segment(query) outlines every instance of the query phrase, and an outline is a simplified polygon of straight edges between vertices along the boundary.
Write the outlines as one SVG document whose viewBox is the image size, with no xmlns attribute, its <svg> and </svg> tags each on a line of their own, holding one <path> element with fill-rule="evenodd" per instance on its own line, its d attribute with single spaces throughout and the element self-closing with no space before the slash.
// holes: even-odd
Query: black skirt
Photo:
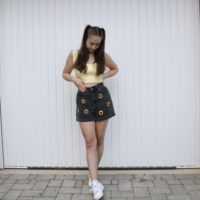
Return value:
<svg viewBox="0 0 200 200">
<path fill-rule="evenodd" d="M 79 89 L 76 96 L 76 120 L 80 122 L 92 121 L 96 121 L 105 120 L 115 116 L 115 112 L 113 104 L 110 93 L 106 86 L 105 87 L 103 83 L 100 83 L 92 87 L 86 88 L 86 92 L 81 92 Z"/>
</svg>

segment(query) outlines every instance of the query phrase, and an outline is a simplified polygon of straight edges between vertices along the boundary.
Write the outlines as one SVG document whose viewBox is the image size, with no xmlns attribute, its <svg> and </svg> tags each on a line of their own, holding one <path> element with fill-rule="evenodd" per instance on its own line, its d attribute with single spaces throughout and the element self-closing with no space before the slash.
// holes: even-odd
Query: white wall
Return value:
<svg viewBox="0 0 200 200">
<path fill-rule="evenodd" d="M 200 166 L 200 92 L 199 84 L 200 80 L 199 63 L 199 0 L 104 0 L 100 1 L 94 0 L 0 0 L 1 31 L 0 38 L 1 49 L 0 53 L 1 81 L 2 120 L 5 167 L 25 167 L 29 166 L 58 167 L 86 167 L 85 146 L 84 141 L 75 118 L 75 103 L 76 87 L 62 79 L 62 73 L 67 55 L 71 49 L 79 48 L 81 41 L 83 30 L 86 24 L 97 25 L 104 27 L 107 33 L 106 44 L 106 50 L 113 58 L 119 66 L 119 74 L 105 82 L 110 90 L 114 103 L 117 115 L 110 120 L 105 139 L 105 149 L 101 166 L 106 167 L 133 167 L 166 166 L 189 167 Z"/>
</svg>

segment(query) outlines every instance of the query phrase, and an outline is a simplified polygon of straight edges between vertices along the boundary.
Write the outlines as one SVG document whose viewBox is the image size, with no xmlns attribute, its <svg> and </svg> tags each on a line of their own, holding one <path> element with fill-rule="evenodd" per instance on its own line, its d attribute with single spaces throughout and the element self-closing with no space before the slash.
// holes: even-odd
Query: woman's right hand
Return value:
<svg viewBox="0 0 200 200">
<path fill-rule="evenodd" d="M 73 82 L 81 92 L 85 92 L 86 88 L 85 89 L 84 83 L 81 79 L 74 77 L 73 80 Z"/>
</svg>

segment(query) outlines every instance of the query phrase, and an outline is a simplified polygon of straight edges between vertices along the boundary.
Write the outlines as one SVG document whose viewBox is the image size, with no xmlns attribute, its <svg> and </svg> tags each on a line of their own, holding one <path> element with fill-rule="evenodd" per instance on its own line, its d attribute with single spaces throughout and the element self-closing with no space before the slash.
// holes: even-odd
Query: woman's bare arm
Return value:
<svg viewBox="0 0 200 200">
<path fill-rule="evenodd" d="M 109 71 L 103 74 L 102 75 L 104 79 L 105 79 L 109 77 L 114 76 L 119 70 L 118 71 L 118 66 L 116 64 L 112 59 L 111 56 L 106 53 L 105 54 L 105 64 L 109 69 Z"/>
</svg>

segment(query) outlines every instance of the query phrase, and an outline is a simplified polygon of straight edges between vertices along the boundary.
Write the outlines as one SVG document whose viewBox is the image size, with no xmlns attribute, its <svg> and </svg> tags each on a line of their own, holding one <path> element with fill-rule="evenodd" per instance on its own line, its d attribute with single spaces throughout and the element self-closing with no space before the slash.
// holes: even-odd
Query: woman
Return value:
<svg viewBox="0 0 200 200">
<path fill-rule="evenodd" d="M 74 83 L 78 89 L 76 100 L 76 120 L 79 121 L 80 127 L 86 143 L 87 161 L 89 172 L 89 185 L 94 195 L 94 199 L 100 199 L 103 195 L 104 186 L 99 182 L 97 173 L 99 164 L 102 156 L 104 145 L 104 137 L 109 118 L 113 117 L 115 113 L 110 94 L 108 90 L 103 84 L 103 80 L 112 76 L 118 72 L 118 67 L 109 55 L 105 51 L 105 30 L 96 26 L 87 25 L 84 31 L 81 46 L 79 50 L 72 50 L 69 54 L 63 72 L 63 78 Z M 70 75 L 73 69 L 75 70 L 75 76 Z M 105 66 L 109 69 L 110 70 L 105 70 Z"/>
</svg>

